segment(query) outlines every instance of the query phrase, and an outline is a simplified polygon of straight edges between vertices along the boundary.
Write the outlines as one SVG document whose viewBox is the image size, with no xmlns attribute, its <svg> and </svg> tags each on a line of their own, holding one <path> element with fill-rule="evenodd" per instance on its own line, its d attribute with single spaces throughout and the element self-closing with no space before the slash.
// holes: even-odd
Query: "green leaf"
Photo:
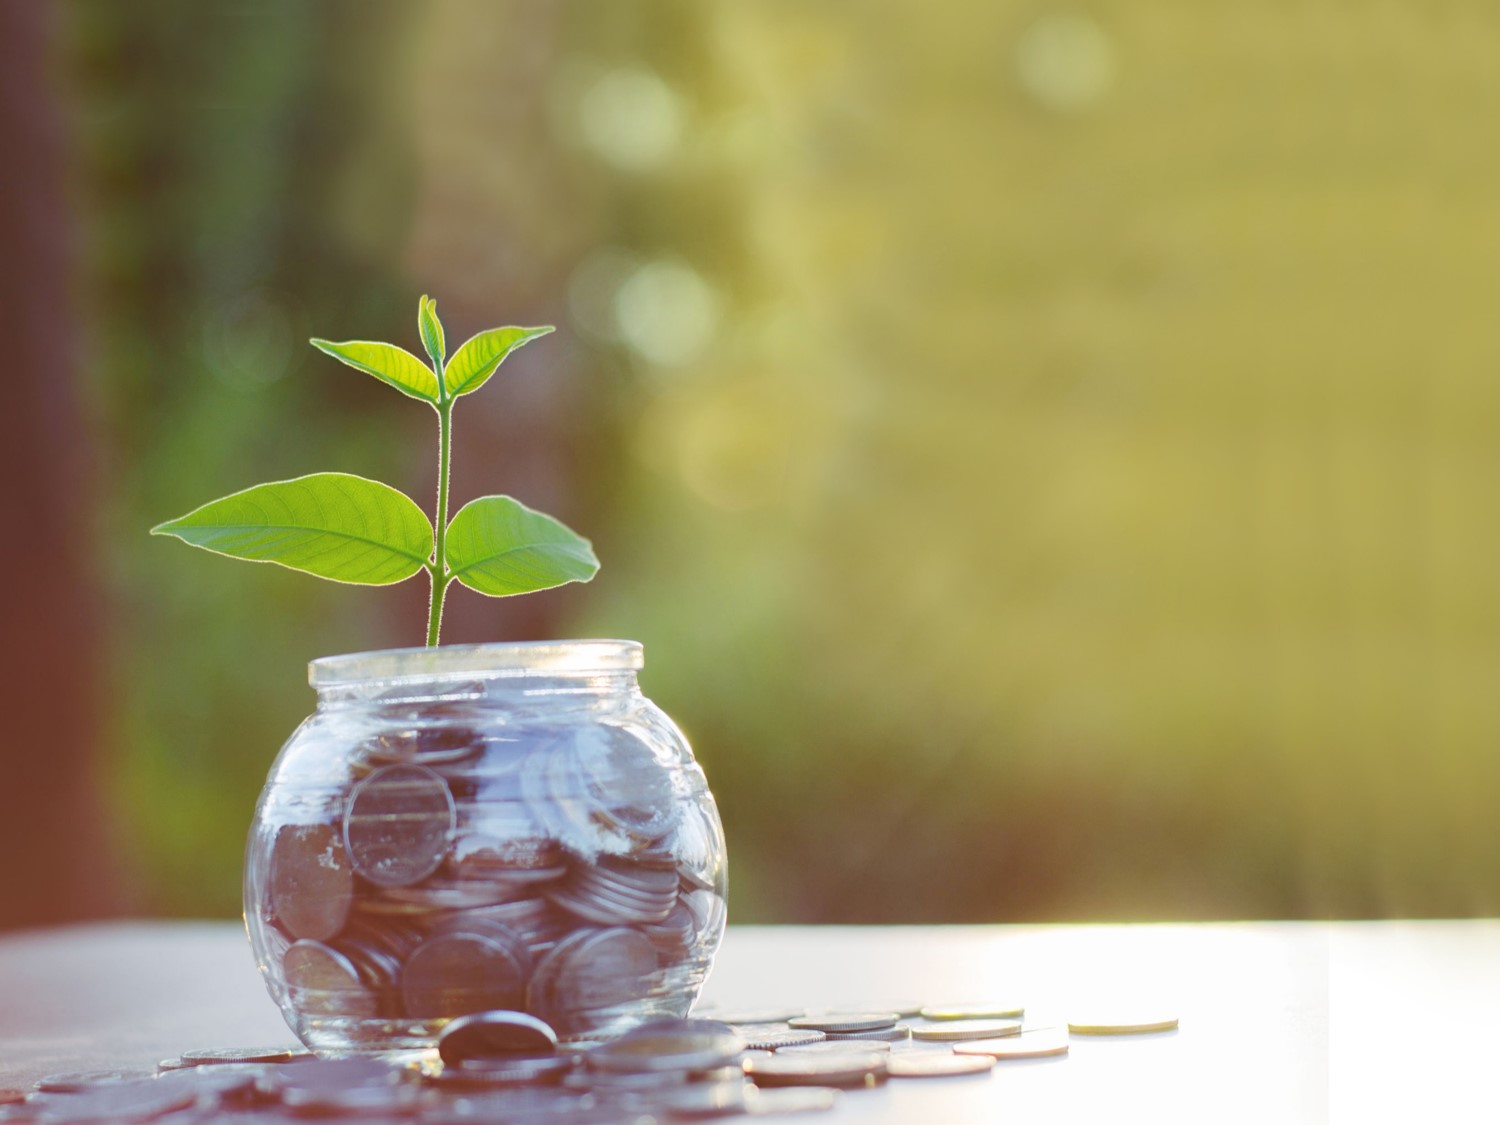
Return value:
<svg viewBox="0 0 1500 1125">
<path fill-rule="evenodd" d="M 499 365 L 512 351 L 529 342 L 554 331 L 552 325 L 533 328 L 507 327 L 488 330 L 475 335 L 463 344 L 448 363 L 444 375 L 447 393 L 454 397 L 475 391 L 487 381 Z"/>
<path fill-rule="evenodd" d="M 434 404 L 439 400 L 439 390 L 435 374 L 415 356 L 401 348 L 387 343 L 362 341 L 352 341 L 340 343 L 314 338 L 309 342 L 318 349 L 350 366 L 374 376 L 410 396 Z"/>
<path fill-rule="evenodd" d="M 592 578 L 600 567 L 589 542 L 558 521 L 507 496 L 486 496 L 466 504 L 454 517 L 446 532 L 446 562 L 461 584 L 485 595 L 502 596 L 531 592 Z"/>
<path fill-rule="evenodd" d="M 446 347 L 443 327 L 437 315 L 435 300 L 424 294 L 419 303 L 419 332 L 425 348 L 436 370 L 442 370 L 446 354 Z"/>
<path fill-rule="evenodd" d="M 412 500 L 388 485 L 348 473 L 318 473 L 290 480 L 257 485 L 206 504 L 184 516 L 152 528 L 152 534 L 174 536 L 194 546 L 249 561 L 270 562 L 340 582 L 379 585 L 401 582 L 425 567 L 433 550 L 433 529 L 426 516 Z"/>
</svg>

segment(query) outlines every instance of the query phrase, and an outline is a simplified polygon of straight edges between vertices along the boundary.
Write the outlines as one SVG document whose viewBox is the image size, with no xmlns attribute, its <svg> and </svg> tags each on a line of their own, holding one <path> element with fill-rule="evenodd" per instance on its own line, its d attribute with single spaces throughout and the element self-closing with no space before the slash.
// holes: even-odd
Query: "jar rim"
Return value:
<svg viewBox="0 0 1500 1125">
<path fill-rule="evenodd" d="M 389 649 L 322 657 L 308 662 L 308 682 L 315 690 L 373 681 L 401 681 L 445 679 L 455 677 L 497 677 L 546 676 L 641 670 L 644 662 L 641 642 L 613 639 L 565 640 L 491 643 Z"/>
</svg>

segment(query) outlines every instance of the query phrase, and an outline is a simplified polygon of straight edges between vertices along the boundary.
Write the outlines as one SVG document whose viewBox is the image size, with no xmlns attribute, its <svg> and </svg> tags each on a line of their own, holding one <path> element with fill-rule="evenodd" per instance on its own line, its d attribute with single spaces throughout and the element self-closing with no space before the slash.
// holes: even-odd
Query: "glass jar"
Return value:
<svg viewBox="0 0 1500 1125">
<path fill-rule="evenodd" d="M 643 649 L 632 641 L 590 640 L 393 650 L 313 660 L 308 671 L 318 708 L 290 737 L 272 768 L 248 837 L 244 910 L 251 944 L 269 990 L 300 1040 L 321 1055 L 375 1054 L 393 1056 L 430 1050 L 447 1021 L 472 1010 L 525 1010 L 551 1023 L 564 1043 L 599 1042 L 651 1017 L 687 1015 L 704 981 L 725 926 L 726 857 L 716 804 L 680 730 L 636 685 Z"/>
</svg>

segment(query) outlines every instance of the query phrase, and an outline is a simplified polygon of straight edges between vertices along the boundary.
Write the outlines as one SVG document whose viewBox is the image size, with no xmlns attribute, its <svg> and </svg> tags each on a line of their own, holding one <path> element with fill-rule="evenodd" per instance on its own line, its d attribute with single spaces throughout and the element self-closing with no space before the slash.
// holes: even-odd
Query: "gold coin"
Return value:
<svg viewBox="0 0 1500 1125">
<path fill-rule="evenodd" d="M 985 1019 L 1021 1019 L 1025 1010 L 1023 1006 L 988 1002 L 967 1002 L 963 1003 L 929 1006 L 921 1008 L 920 1014 L 925 1020 L 939 1021 Z"/>
<path fill-rule="evenodd" d="M 1092 1014 L 1081 1020 L 1070 1018 L 1068 1022 L 1069 1032 L 1078 1035 L 1107 1035 L 1138 1034 L 1176 1030 L 1179 1025 L 1178 1017 L 1162 1013 L 1139 1012 L 1135 1013 L 1104 1013 Z"/>
</svg>

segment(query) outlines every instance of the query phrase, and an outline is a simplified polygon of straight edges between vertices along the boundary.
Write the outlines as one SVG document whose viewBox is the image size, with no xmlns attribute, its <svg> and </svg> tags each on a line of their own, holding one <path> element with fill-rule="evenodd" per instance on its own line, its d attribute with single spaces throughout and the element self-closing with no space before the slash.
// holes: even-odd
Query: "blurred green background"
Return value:
<svg viewBox="0 0 1500 1125">
<path fill-rule="evenodd" d="M 303 664 L 317 655 L 421 642 L 426 588 L 359 589 L 217 560 L 146 535 L 147 527 L 246 484 L 328 469 L 371 475 L 425 498 L 436 473 L 431 413 L 313 352 L 306 337 L 390 339 L 416 350 L 416 297 L 434 294 L 455 341 L 492 324 L 556 323 L 560 332 L 518 354 L 459 415 L 455 499 L 504 490 L 592 537 L 605 568 L 593 584 L 506 603 L 454 593 L 444 641 L 602 635 L 645 642 L 644 689 L 686 729 L 717 793 L 730 844 L 732 921 L 957 921 L 1476 914 L 1500 911 L 1500 338 L 1493 306 L 1500 288 L 1499 7 L 1476 0 L 1207 4 L 1190 0 L 896 4 L 140 2 L 73 0 L 58 7 L 56 84 L 72 155 L 84 414 L 97 451 L 93 551 L 108 616 L 103 775 L 130 911 L 170 915 L 236 914 L 244 828 L 275 750 L 312 704 Z"/>
</svg>

